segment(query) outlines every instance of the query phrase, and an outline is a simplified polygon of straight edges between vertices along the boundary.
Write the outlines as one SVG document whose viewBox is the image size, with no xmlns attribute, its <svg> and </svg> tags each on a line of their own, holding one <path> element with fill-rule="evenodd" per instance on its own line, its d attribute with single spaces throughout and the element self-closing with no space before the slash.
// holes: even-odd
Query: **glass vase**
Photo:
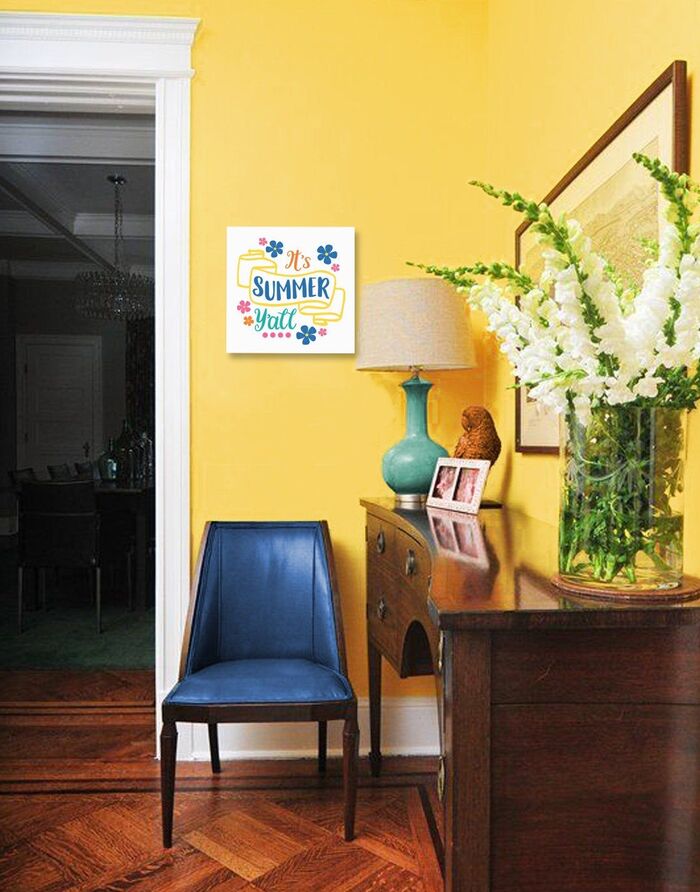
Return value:
<svg viewBox="0 0 700 892">
<path fill-rule="evenodd" d="M 582 425 L 571 412 L 561 418 L 560 464 L 559 577 L 564 584 L 607 592 L 621 591 L 626 593 L 675 588 L 680 584 L 683 571 L 683 500 L 687 410 L 619 406 L 594 409 L 588 425 Z"/>
</svg>

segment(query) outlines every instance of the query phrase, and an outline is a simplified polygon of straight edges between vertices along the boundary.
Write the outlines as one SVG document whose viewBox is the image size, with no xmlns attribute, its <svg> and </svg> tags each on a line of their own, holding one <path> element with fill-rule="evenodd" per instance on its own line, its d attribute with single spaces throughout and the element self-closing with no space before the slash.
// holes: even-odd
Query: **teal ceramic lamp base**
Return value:
<svg viewBox="0 0 700 892">
<path fill-rule="evenodd" d="M 396 506 L 407 508 L 418 508 L 424 505 L 431 483 L 437 459 L 448 455 L 447 450 L 430 438 L 427 431 L 427 396 L 433 384 L 421 378 L 416 374 L 401 384 L 406 394 L 406 432 L 404 438 L 388 450 L 383 457 L 382 466 L 383 477 L 388 486 L 396 493 Z"/>
</svg>

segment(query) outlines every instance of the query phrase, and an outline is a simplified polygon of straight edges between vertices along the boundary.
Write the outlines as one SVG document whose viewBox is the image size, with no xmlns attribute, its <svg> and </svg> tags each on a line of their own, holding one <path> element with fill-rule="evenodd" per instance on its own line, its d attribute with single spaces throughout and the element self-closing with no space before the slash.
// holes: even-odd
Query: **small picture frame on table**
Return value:
<svg viewBox="0 0 700 892">
<path fill-rule="evenodd" d="M 478 513 L 491 462 L 485 460 L 445 458 L 438 459 L 427 499 L 427 506 L 474 514 Z"/>
</svg>

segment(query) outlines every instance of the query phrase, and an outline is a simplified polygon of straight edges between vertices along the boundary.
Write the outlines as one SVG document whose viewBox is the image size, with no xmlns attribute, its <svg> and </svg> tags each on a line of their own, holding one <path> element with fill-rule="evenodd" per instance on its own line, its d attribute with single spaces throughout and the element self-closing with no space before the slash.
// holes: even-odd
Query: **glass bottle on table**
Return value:
<svg viewBox="0 0 700 892">
<path fill-rule="evenodd" d="M 121 486 L 133 486 L 135 467 L 135 462 L 132 431 L 128 421 L 124 419 L 121 433 L 116 442 L 115 446 L 117 465 L 117 473 L 116 477 L 117 483 Z"/>
<path fill-rule="evenodd" d="M 97 462 L 100 479 L 107 482 L 116 480 L 117 474 L 117 462 L 114 438 L 109 438 L 107 448 L 99 457 Z"/>
</svg>

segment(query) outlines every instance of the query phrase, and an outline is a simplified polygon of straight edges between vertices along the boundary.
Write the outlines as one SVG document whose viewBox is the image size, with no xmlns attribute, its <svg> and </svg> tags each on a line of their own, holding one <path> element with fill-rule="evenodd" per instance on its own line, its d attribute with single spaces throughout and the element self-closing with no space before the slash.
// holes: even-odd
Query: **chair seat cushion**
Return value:
<svg viewBox="0 0 700 892">
<path fill-rule="evenodd" d="M 328 667 L 303 659 L 249 659 L 216 663 L 187 676 L 174 687 L 166 699 L 165 703 L 197 705 L 249 703 L 292 703 L 342 701 L 351 699 L 353 695 L 347 679 Z"/>
</svg>

